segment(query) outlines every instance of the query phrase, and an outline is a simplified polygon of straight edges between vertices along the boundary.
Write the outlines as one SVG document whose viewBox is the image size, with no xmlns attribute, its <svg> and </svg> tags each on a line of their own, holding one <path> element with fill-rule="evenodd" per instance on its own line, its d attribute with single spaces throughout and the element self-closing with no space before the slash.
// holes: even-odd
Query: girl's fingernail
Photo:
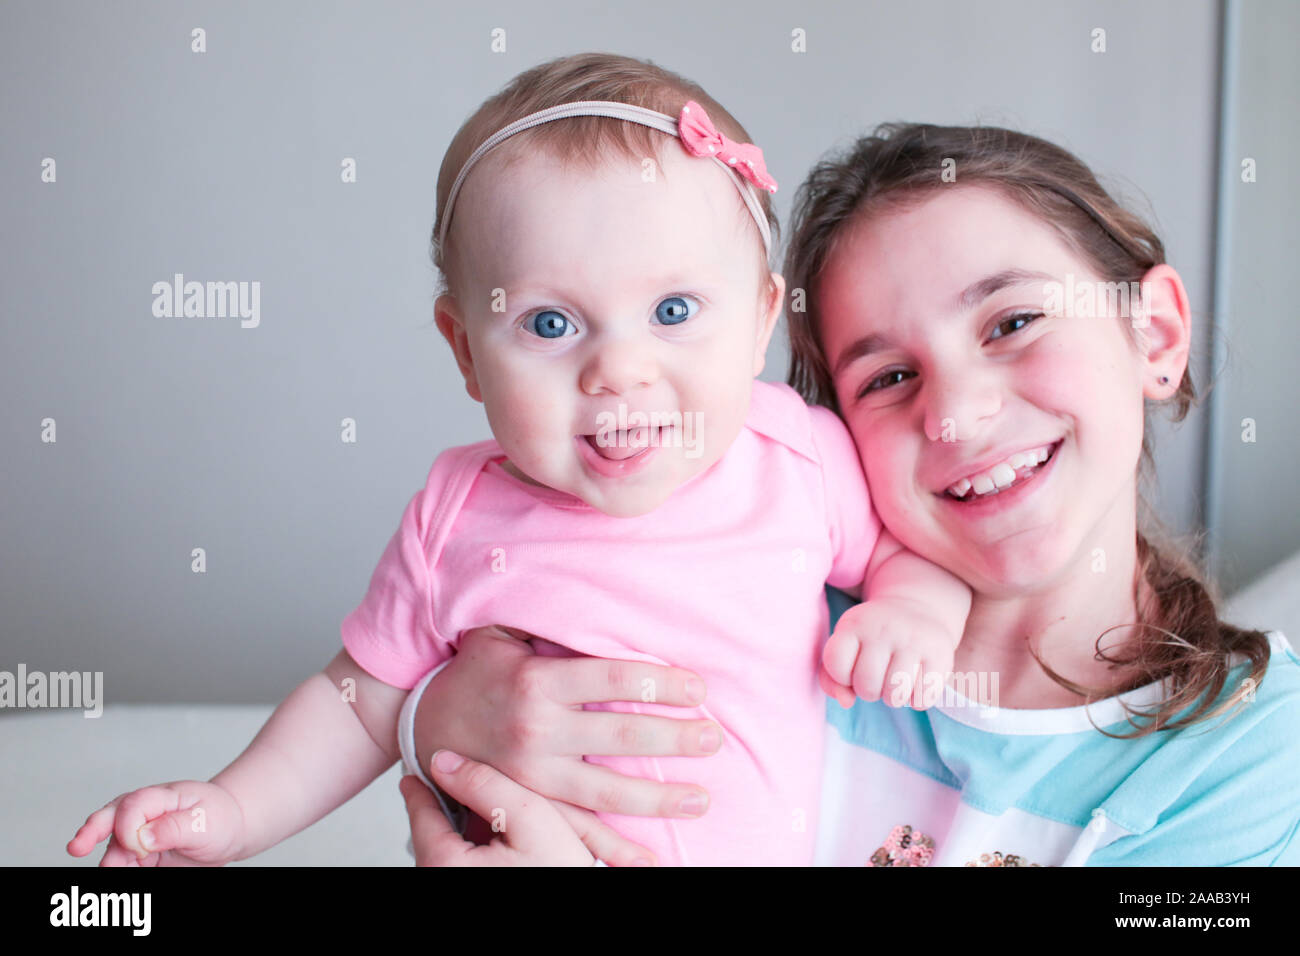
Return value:
<svg viewBox="0 0 1300 956">
<path fill-rule="evenodd" d="M 684 798 L 679 804 L 678 809 L 680 813 L 691 816 L 697 816 L 702 814 L 706 808 L 707 802 L 703 795 L 697 794 L 691 794 Z"/>
<path fill-rule="evenodd" d="M 633 861 L 632 866 L 653 866 L 652 862 L 649 858 L 640 857 Z"/>
<path fill-rule="evenodd" d="M 452 772 L 459 768 L 464 762 L 465 758 L 451 751 L 445 750 L 440 750 L 434 756 L 433 761 L 437 768 L 442 771 L 448 773 Z"/>
<path fill-rule="evenodd" d="M 146 826 L 138 829 L 138 838 L 142 847 L 148 851 L 153 852 L 156 845 L 155 835 L 150 827 Z"/>
<path fill-rule="evenodd" d="M 710 753 L 720 748 L 721 740 L 719 732 L 714 728 L 710 727 L 705 729 L 700 736 L 700 748 Z"/>
<path fill-rule="evenodd" d="M 686 682 L 685 689 L 687 698 L 690 703 L 699 703 L 703 701 L 705 694 L 705 690 L 703 682 L 697 679 L 691 678 Z"/>
</svg>

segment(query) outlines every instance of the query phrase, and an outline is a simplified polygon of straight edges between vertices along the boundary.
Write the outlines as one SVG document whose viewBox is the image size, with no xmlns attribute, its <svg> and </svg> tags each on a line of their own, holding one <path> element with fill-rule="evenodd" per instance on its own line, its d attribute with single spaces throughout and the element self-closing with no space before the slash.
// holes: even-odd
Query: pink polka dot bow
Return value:
<svg viewBox="0 0 1300 956">
<path fill-rule="evenodd" d="M 715 156 L 730 166 L 755 185 L 770 192 L 776 192 L 777 182 L 767 173 L 761 149 L 755 145 L 747 143 L 738 143 L 729 139 L 717 130 L 702 107 L 696 101 L 688 101 L 682 108 L 678 123 L 680 139 L 687 151 L 696 156 Z"/>
</svg>

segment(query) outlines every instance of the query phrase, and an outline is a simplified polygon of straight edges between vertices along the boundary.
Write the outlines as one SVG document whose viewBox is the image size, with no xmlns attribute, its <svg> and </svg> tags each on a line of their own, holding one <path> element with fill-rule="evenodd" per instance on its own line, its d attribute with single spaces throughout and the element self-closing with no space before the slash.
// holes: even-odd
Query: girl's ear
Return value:
<svg viewBox="0 0 1300 956">
<path fill-rule="evenodd" d="M 766 352 L 784 301 L 785 283 L 782 275 L 772 272 L 769 296 L 761 307 L 759 319 L 760 323 L 755 348 L 753 376 L 761 373 L 765 365 Z"/>
<path fill-rule="evenodd" d="M 1181 279 L 1176 270 L 1167 264 L 1160 264 L 1150 269 L 1141 280 L 1141 308 L 1133 311 L 1131 318 L 1139 345 L 1143 367 L 1145 397 L 1155 400 L 1167 399 L 1177 392 L 1188 363 L 1191 332 L 1190 310 L 1187 295 Z"/>
<path fill-rule="evenodd" d="M 482 395 L 477 380 L 462 313 L 456 298 L 448 293 L 438 297 L 435 302 L 435 319 L 439 329 L 451 347 L 464 380 L 467 393 L 476 401 L 482 402 Z"/>
</svg>

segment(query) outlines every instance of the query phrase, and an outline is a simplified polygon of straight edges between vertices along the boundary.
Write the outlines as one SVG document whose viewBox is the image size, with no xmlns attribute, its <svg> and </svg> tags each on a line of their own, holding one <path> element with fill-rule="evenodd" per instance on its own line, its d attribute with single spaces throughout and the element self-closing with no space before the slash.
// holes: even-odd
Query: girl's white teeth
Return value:
<svg viewBox="0 0 1300 956">
<path fill-rule="evenodd" d="M 995 485 L 1000 489 L 1007 487 L 1016 479 L 1016 470 L 1006 462 L 995 465 L 991 472 Z"/>
<path fill-rule="evenodd" d="M 1014 484 L 1021 468 L 1035 468 L 1047 460 L 1053 446 L 1047 445 L 1039 448 L 1013 454 L 1008 460 L 996 464 L 986 471 L 962 479 L 947 488 L 949 494 L 957 498 L 964 498 L 970 490 L 981 496 L 995 493 Z"/>
</svg>

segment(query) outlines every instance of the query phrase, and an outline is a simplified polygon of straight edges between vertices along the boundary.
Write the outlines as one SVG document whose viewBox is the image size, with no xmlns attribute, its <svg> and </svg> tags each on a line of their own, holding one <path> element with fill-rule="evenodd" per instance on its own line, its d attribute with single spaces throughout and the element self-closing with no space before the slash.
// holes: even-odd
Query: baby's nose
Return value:
<svg viewBox="0 0 1300 956">
<path fill-rule="evenodd" d="M 643 344 L 628 340 L 603 343 L 594 353 L 584 367 L 581 377 L 581 387 L 587 394 L 621 394 L 652 385 L 659 379 L 659 371 L 657 361 L 651 350 Z"/>
</svg>

